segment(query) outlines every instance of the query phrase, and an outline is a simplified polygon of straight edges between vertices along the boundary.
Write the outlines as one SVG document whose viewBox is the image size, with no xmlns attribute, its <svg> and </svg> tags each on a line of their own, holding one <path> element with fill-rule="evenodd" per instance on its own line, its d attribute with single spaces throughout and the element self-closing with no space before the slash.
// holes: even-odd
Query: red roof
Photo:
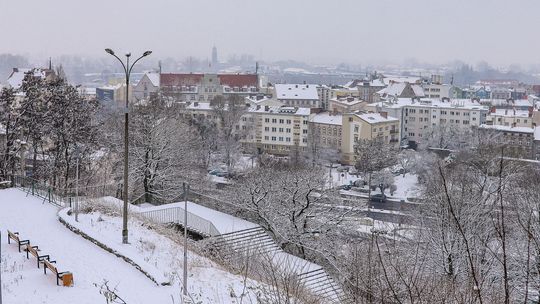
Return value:
<svg viewBox="0 0 540 304">
<path fill-rule="evenodd" d="M 163 72 L 160 76 L 160 86 L 192 86 L 199 85 L 203 78 L 203 74 L 163 74 Z"/>
<path fill-rule="evenodd" d="M 231 87 L 256 87 L 258 82 L 258 76 L 255 74 L 219 74 L 218 77 L 220 81 L 221 85 L 225 85 Z"/>
</svg>

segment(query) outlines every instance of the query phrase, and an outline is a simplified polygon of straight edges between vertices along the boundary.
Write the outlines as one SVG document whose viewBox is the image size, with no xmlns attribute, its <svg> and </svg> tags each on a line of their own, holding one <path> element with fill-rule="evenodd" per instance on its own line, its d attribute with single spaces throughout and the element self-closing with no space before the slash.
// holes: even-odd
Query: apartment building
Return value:
<svg viewBox="0 0 540 304">
<path fill-rule="evenodd" d="M 173 100 L 178 102 L 187 101 L 199 101 L 197 102 L 211 101 L 217 95 L 226 96 L 237 95 L 243 97 L 255 96 L 260 93 L 260 87 L 261 78 L 255 74 L 169 74 L 161 73 L 159 82 L 162 95 Z"/>
<path fill-rule="evenodd" d="M 482 134 L 481 139 L 492 144 L 500 144 L 506 146 L 506 152 L 508 156 L 519 158 L 533 159 L 537 159 L 537 153 L 535 137 L 540 134 L 535 130 L 540 128 L 524 127 L 516 127 L 500 125 L 488 125 L 484 124 L 479 127 L 478 131 Z"/>
<path fill-rule="evenodd" d="M 322 113 L 312 114 L 311 113 L 309 123 L 309 136 L 308 141 L 314 141 L 313 144 L 320 148 L 334 150 L 339 153 L 341 151 L 342 139 L 342 130 L 343 116 L 340 114 L 335 114 L 327 112 Z"/>
<path fill-rule="evenodd" d="M 279 107 L 277 106 L 257 106 L 250 108 L 246 114 L 247 118 L 242 122 L 249 123 L 253 122 L 252 132 L 247 134 L 242 140 L 242 144 L 244 149 L 261 153 L 267 153 L 277 155 L 289 155 L 297 149 L 303 153 L 308 145 L 308 136 L 310 112 L 310 108 L 304 108 L 284 106 Z"/>
<path fill-rule="evenodd" d="M 533 113 L 532 108 L 529 110 L 503 109 L 499 109 L 492 107 L 489 113 L 486 118 L 486 125 L 495 125 L 511 127 L 522 127 L 533 128 Z"/>
<path fill-rule="evenodd" d="M 427 135 L 432 127 L 445 125 L 454 128 L 462 129 L 481 126 L 480 125 L 485 123 L 489 107 L 483 106 L 476 102 L 468 100 L 457 100 L 451 101 L 447 99 L 443 100 L 435 100 L 427 99 L 414 102 L 404 106 L 402 111 L 402 124 L 403 138 L 407 139 L 410 145 L 414 145 L 422 141 L 422 138 Z"/>
<path fill-rule="evenodd" d="M 395 146 L 396 148 L 399 147 L 400 137 L 399 119 L 388 116 L 386 112 L 382 112 L 380 113 L 348 113 L 343 115 L 342 126 L 342 146 L 341 150 L 342 156 L 342 163 L 350 165 L 354 165 L 356 161 L 355 150 L 355 145 L 362 142 L 364 140 L 371 140 L 376 139 L 384 141 L 384 143 Z"/>
</svg>

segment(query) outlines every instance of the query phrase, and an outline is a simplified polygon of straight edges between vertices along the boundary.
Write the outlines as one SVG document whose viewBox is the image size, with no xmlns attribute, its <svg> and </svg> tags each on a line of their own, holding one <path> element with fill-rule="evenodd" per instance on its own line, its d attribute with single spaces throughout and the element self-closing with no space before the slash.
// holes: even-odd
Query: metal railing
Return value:
<svg viewBox="0 0 540 304">
<path fill-rule="evenodd" d="M 90 198 L 94 198 L 108 196 L 117 196 L 118 192 L 119 186 L 115 184 L 94 186 L 84 186 L 77 189 L 73 188 L 63 188 L 51 185 L 45 182 L 34 179 L 30 177 L 14 176 L 12 182 L 14 186 L 22 189 L 29 194 L 42 198 L 44 201 L 59 207 L 71 207 L 76 202 L 81 202 L 85 199 Z"/>
<path fill-rule="evenodd" d="M 156 210 L 142 211 L 138 214 L 157 223 L 167 224 L 165 223 L 173 223 L 181 225 L 185 227 L 184 218 L 184 208 L 178 207 L 171 207 L 169 208 L 164 208 Z M 217 229 L 213 224 L 213 223 L 207 220 L 188 211 L 187 214 L 187 228 L 192 231 L 197 232 L 205 236 L 217 236 L 221 234 Z"/>
</svg>

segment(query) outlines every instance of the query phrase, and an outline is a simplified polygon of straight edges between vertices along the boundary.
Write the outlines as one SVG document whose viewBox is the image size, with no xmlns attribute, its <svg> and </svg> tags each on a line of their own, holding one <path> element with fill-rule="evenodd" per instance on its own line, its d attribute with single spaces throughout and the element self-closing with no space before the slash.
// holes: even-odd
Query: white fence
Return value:
<svg viewBox="0 0 540 304">
<path fill-rule="evenodd" d="M 216 236 L 220 235 L 220 234 L 216 227 L 211 222 L 188 211 L 187 214 L 187 226 L 184 222 L 184 214 L 185 209 L 180 207 L 172 207 L 166 208 L 160 207 L 162 208 L 156 210 L 142 211 L 139 213 L 143 216 L 155 222 L 160 223 L 172 223 L 179 224 L 188 228 L 188 229 L 198 233 L 204 236 Z"/>
</svg>

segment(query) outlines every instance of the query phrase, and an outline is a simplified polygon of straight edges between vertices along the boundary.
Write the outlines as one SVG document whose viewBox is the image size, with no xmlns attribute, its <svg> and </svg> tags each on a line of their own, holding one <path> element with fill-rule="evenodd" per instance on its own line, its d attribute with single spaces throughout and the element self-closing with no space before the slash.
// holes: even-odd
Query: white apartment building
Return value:
<svg viewBox="0 0 540 304">
<path fill-rule="evenodd" d="M 500 109 L 492 108 L 487 116 L 486 121 L 486 125 L 494 125 L 514 127 L 520 127 L 533 128 L 533 111 L 524 110 L 508 109 Z"/>
<path fill-rule="evenodd" d="M 452 86 L 447 84 L 446 84 L 427 83 L 429 84 L 422 84 L 422 88 L 424 89 L 424 95 L 426 98 L 439 99 L 446 98 L 450 98 Z"/>
<path fill-rule="evenodd" d="M 426 136 L 432 127 L 446 125 L 452 128 L 460 128 L 462 129 L 481 126 L 485 122 L 489 108 L 469 100 L 456 100 L 452 101 L 432 100 L 427 99 L 412 103 L 403 107 L 402 125 L 403 135 L 408 141 L 416 143 L 421 142 L 423 137 Z"/>
<path fill-rule="evenodd" d="M 308 133 L 310 113 L 310 108 L 304 108 L 284 106 L 263 106 L 258 106 L 249 108 L 247 115 L 248 117 L 244 121 L 248 124 L 251 120 L 249 117 L 253 117 L 254 125 L 251 132 L 243 139 L 243 144 L 244 148 L 254 150 L 255 147 L 258 153 L 266 153 L 280 155 L 288 155 L 292 153 L 297 149 L 305 152 L 308 145 Z"/>
</svg>

